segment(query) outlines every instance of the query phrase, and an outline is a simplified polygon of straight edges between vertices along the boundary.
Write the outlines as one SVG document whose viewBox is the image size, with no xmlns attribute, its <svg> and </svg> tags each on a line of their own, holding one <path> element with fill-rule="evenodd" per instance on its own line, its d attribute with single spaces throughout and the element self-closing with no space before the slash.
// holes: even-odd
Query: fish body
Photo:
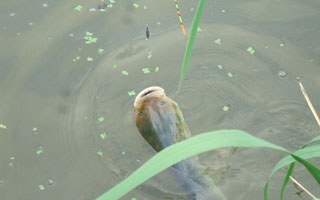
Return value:
<svg viewBox="0 0 320 200">
<path fill-rule="evenodd" d="M 143 137 L 154 150 L 158 152 L 171 145 L 191 137 L 189 129 L 177 104 L 173 100 L 166 96 L 163 88 L 155 86 L 144 89 L 138 94 L 134 102 L 136 122 L 136 126 Z M 211 182 L 201 174 L 200 164 L 195 156 L 180 162 L 172 166 L 171 170 L 177 181 L 181 186 L 181 187 L 187 191 L 188 198 L 192 200 L 218 200 L 225 199 L 223 195 L 221 195 L 220 191 L 216 190 L 214 184 Z"/>
</svg>

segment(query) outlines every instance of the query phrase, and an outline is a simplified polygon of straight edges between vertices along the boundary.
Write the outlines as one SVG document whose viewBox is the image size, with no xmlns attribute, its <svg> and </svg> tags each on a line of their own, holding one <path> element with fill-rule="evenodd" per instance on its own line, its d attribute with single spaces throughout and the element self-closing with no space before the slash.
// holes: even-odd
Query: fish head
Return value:
<svg viewBox="0 0 320 200">
<path fill-rule="evenodd" d="M 157 108 L 159 101 L 163 101 L 166 97 L 166 95 L 163 88 L 157 86 L 153 86 L 145 89 L 140 92 L 135 99 L 134 104 L 136 118 L 136 122 L 139 121 L 143 121 L 151 117 L 150 114 L 150 109 L 158 110 Z"/>
<path fill-rule="evenodd" d="M 163 88 L 157 86 L 153 86 L 145 89 L 138 94 L 136 98 L 134 103 L 135 111 L 136 125 L 140 133 L 144 138 L 152 147 L 154 150 L 159 151 L 164 148 L 182 140 L 190 136 L 189 130 L 184 120 L 181 112 L 178 106 L 171 98 L 167 97 Z"/>
<path fill-rule="evenodd" d="M 157 86 L 153 86 L 145 89 L 140 92 L 137 96 L 134 103 L 136 123 L 136 125 L 140 133 L 149 144 L 151 145 L 154 150 L 159 151 L 163 148 L 163 143 L 159 137 L 164 134 L 164 133 L 157 128 L 169 125 L 167 121 L 163 119 L 169 114 L 170 106 L 173 101 L 167 97 L 163 88 Z"/>
</svg>

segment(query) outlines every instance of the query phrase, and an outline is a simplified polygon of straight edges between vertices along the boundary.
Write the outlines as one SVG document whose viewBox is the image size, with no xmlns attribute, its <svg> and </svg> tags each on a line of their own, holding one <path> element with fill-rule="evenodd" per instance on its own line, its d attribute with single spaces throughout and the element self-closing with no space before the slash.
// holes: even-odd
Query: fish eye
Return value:
<svg viewBox="0 0 320 200">
<path fill-rule="evenodd" d="M 160 101 L 160 103 L 159 101 L 160 105 L 165 105 L 167 103 L 164 101 Z"/>
<path fill-rule="evenodd" d="M 142 112 L 141 110 L 139 113 L 139 116 L 143 116 L 144 114 L 143 110 Z"/>
</svg>

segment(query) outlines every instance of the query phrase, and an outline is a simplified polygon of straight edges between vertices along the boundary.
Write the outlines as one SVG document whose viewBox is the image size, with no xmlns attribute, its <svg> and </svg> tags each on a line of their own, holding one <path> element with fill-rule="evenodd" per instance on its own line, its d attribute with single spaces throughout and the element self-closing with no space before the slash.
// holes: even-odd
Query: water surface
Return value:
<svg viewBox="0 0 320 200">
<path fill-rule="evenodd" d="M 182 34 L 173 1 L 117 1 L 104 12 L 98 11 L 99 1 L 38 1 L 16 1 L 2 0 L 0 4 L 0 123 L 6 125 L 7 129 L 0 129 L 0 192 L 2 199 L 10 200 L 23 199 L 94 199 L 126 177 L 155 154 L 139 134 L 135 126 L 133 108 L 134 95 L 130 95 L 152 85 L 164 87 L 167 94 L 178 103 L 193 135 L 210 130 L 227 129 L 241 129 L 259 137 L 292 150 L 297 149 L 307 141 L 319 134 L 319 129 L 299 89 L 298 81 L 302 81 L 316 109 L 320 110 L 320 38 L 320 2 L 316 0 L 305 1 L 273 0 L 254 1 L 244 0 L 211 1 L 207 0 L 197 36 L 189 68 L 180 93 L 176 92 L 187 37 Z M 201 162 L 209 168 L 208 175 L 212 177 L 228 198 L 241 200 L 262 199 L 264 182 L 275 163 L 285 155 L 281 153 L 265 149 L 242 149 L 227 158 L 214 151 L 200 155 Z M 122 199 L 184 199 L 184 192 L 177 185 L 168 172 L 164 171 L 128 194 Z M 294 174 L 297 179 L 314 194 L 320 196 L 318 186 L 301 166 L 297 166 Z M 183 1 L 179 3 L 187 31 L 189 32 L 197 2 Z M 279 189 L 286 171 L 282 169 L 274 176 L 269 187 L 271 199 L 279 199 Z M 298 190 L 290 183 L 286 193 L 286 199 L 308 199 L 304 193 L 301 197 L 294 195 Z M 150 40 L 145 40 L 145 27 L 147 23 L 151 32 Z M 87 35 L 97 39 L 97 43 L 85 44 Z M 280 78 L 279 71 L 285 72 L 286 76 Z M 148 51 L 152 51 L 152 58 L 148 59 Z M 81 12 L 75 9 L 78 5 L 82 6 Z M 148 68 L 151 73 L 144 73 L 144 68 Z M 224 106 L 230 107 L 227 112 L 223 111 Z M 314 163 L 319 164 L 319 160 L 313 159 Z M 134 3 L 140 5 L 136 9 Z"/>
</svg>

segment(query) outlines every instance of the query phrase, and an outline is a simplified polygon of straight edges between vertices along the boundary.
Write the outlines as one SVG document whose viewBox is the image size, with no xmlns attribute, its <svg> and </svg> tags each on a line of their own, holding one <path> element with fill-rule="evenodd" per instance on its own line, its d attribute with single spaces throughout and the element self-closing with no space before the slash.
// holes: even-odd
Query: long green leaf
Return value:
<svg viewBox="0 0 320 200">
<path fill-rule="evenodd" d="M 170 146 L 166 148 L 157 154 L 134 172 L 126 179 L 98 198 L 98 200 L 113 200 L 118 199 L 145 181 L 167 168 L 180 161 L 203 152 L 219 148 L 234 146 L 235 147 L 265 147 L 282 151 L 289 153 L 286 149 L 263 140 L 255 137 L 249 134 L 239 130 L 219 130 L 200 134 L 184 141 L 178 143 Z"/>
<path fill-rule="evenodd" d="M 190 33 L 189 34 L 185 52 L 180 78 L 178 89 L 179 92 L 181 87 L 181 86 L 186 72 L 188 67 L 189 62 L 191 55 L 197 31 L 199 23 L 203 10 L 205 2 L 205 0 L 200 0 L 196 11 L 193 20 Z"/>
<path fill-rule="evenodd" d="M 287 185 L 289 181 L 289 179 L 293 172 L 293 170 L 295 166 L 295 163 L 297 162 L 292 162 L 294 163 L 291 163 L 285 178 L 283 182 L 282 189 L 281 187 L 281 192 L 280 194 L 281 200 L 283 200 L 284 192 Z"/>
<path fill-rule="evenodd" d="M 304 144 L 303 148 L 308 145 L 316 141 L 320 141 L 320 136 L 318 136 L 316 137 L 311 140 L 305 145 Z"/>
<path fill-rule="evenodd" d="M 290 164 L 290 168 L 288 170 L 282 186 L 280 197 L 281 197 L 281 200 L 283 200 L 284 193 L 286 186 L 287 185 L 289 181 L 289 177 L 290 177 L 293 171 L 295 166 L 295 162 L 294 162 Z M 314 138 L 308 142 L 303 146 L 300 148 L 304 148 L 312 143 L 316 141 L 320 141 L 320 136 L 318 136 Z"/>
<path fill-rule="evenodd" d="M 319 185 L 320 183 L 320 169 L 315 166 L 311 163 L 293 154 L 290 155 L 294 158 L 294 159 L 298 161 L 306 167 L 307 169 L 315 179 L 318 183 Z"/>
<path fill-rule="evenodd" d="M 204 152 L 218 148 L 229 147 L 264 147 L 282 151 L 291 154 L 289 151 L 281 147 L 255 137 L 249 134 L 239 130 L 222 130 L 218 131 L 214 131 L 201 134 L 198 135 L 186 140 L 170 146 L 157 154 L 134 172 L 126 179 L 98 198 L 98 200 L 113 200 L 118 199 L 145 181 L 167 168 L 180 161 L 198 154 Z M 298 158 L 297 162 L 305 163 L 304 159 L 320 156 L 320 145 L 314 145 L 294 152 L 294 156 Z M 266 200 L 269 180 L 276 171 L 282 167 L 294 162 L 295 160 L 292 156 L 288 156 L 279 161 L 272 171 L 266 183 L 264 194 Z M 312 175 L 316 178 L 319 174 L 318 169 L 309 163 L 308 163 L 310 171 L 314 171 Z"/>
<path fill-rule="evenodd" d="M 301 160 L 296 160 L 291 156 L 286 156 L 277 163 L 270 173 L 265 185 L 264 192 L 264 199 L 267 200 L 268 198 L 268 194 L 267 196 L 269 182 L 274 173 L 278 171 L 281 168 L 296 161 L 300 162 L 300 163 L 303 164 L 304 164 L 302 160 L 302 163 Z M 296 156 L 303 159 L 307 159 L 315 157 L 320 157 L 320 145 L 313 145 L 299 150 L 293 153 Z M 317 180 L 317 172 L 316 174 L 312 174 L 315 179 Z"/>
</svg>

